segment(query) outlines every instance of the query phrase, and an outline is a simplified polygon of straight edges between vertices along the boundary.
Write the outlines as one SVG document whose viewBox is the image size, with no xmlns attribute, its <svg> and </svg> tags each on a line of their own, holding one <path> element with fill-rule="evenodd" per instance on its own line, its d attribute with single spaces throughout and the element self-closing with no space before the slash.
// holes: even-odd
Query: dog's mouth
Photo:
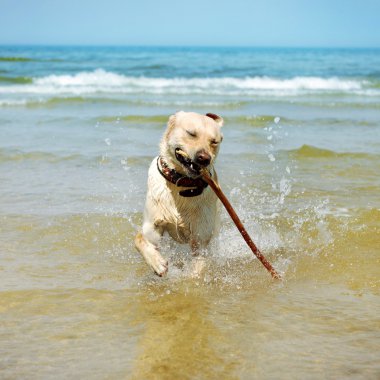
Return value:
<svg viewBox="0 0 380 380">
<path fill-rule="evenodd" d="M 201 166 L 197 164 L 193 161 L 190 158 L 188 154 L 181 149 L 176 147 L 175 152 L 175 156 L 179 163 L 187 169 L 190 174 L 195 175 L 200 175 Z"/>
</svg>

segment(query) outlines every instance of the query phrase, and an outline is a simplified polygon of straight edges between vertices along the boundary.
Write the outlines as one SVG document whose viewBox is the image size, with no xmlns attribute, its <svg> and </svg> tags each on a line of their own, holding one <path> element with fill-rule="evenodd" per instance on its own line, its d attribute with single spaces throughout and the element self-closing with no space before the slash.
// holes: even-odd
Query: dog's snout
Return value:
<svg viewBox="0 0 380 380">
<path fill-rule="evenodd" d="M 195 160 L 196 163 L 204 167 L 209 165 L 211 161 L 211 157 L 206 151 L 202 150 L 203 151 L 199 151 L 196 155 Z"/>
</svg>

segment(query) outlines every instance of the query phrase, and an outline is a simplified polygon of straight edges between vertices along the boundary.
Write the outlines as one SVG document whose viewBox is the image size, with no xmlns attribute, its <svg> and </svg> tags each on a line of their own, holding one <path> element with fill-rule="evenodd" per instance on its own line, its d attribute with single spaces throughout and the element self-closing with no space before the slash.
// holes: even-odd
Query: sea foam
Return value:
<svg viewBox="0 0 380 380">
<path fill-rule="evenodd" d="M 31 84 L 0 86 L 0 94 L 15 94 L 19 93 L 34 94 L 72 94 L 76 95 L 100 93 L 141 93 L 164 94 L 190 94 L 241 95 L 272 95 L 277 96 L 321 92 L 353 92 L 357 91 L 363 93 L 368 85 L 367 81 L 350 79 L 311 77 L 295 77 L 286 79 L 269 77 L 250 77 L 238 78 L 226 77 L 204 78 L 199 77 L 185 78 L 162 78 L 134 77 L 106 71 L 101 68 L 91 72 L 82 72 L 72 75 L 51 75 L 39 78 L 34 78 Z"/>
</svg>

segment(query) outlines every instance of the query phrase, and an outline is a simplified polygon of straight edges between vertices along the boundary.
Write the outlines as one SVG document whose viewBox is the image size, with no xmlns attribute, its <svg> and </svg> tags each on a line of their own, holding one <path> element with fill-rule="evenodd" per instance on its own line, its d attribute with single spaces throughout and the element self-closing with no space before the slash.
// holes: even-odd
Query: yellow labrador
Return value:
<svg viewBox="0 0 380 380">
<path fill-rule="evenodd" d="M 135 239 L 136 247 L 156 274 L 162 277 L 168 270 L 168 261 L 159 253 L 159 244 L 161 237 L 166 230 L 172 238 L 181 243 L 189 243 L 193 254 L 196 255 L 199 248 L 207 246 L 218 227 L 217 197 L 200 176 L 200 168 L 207 168 L 214 179 L 218 179 L 213 165 L 217 156 L 222 139 L 221 128 L 223 124 L 223 119 L 217 115 L 210 113 L 203 115 L 191 112 L 180 111 L 170 117 L 160 145 L 160 155 L 152 161 L 148 175 L 148 184 L 142 231 L 138 233 Z"/>
</svg>

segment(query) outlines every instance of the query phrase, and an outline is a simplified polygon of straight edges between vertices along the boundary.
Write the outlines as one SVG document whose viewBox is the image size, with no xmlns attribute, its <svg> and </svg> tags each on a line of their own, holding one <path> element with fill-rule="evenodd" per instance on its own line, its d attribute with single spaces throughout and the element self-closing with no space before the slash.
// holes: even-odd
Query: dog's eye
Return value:
<svg viewBox="0 0 380 380">
<path fill-rule="evenodd" d="M 211 145 L 217 146 L 219 143 L 219 142 L 213 139 L 213 140 L 210 141 Z"/>
<path fill-rule="evenodd" d="M 192 131 L 186 130 L 187 134 L 192 137 L 197 137 L 197 133 L 194 131 Z"/>
</svg>

